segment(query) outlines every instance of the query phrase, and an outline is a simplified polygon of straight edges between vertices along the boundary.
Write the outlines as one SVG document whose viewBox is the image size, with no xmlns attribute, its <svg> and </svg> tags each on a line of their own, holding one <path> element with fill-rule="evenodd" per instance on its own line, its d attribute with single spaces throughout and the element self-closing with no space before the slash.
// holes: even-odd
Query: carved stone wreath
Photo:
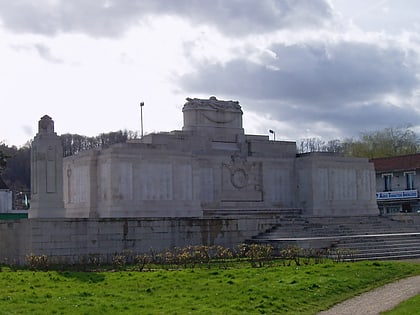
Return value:
<svg viewBox="0 0 420 315">
<path fill-rule="evenodd" d="M 240 168 L 233 170 L 231 173 L 231 182 L 234 187 L 240 189 L 245 187 L 248 183 L 248 176 L 245 170 L 241 168 Z"/>
</svg>

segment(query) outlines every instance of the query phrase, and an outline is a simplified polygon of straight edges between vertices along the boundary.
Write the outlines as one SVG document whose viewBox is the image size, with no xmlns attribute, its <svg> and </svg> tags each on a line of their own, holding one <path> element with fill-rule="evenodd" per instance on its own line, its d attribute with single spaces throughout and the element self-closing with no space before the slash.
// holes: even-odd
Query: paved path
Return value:
<svg viewBox="0 0 420 315">
<path fill-rule="evenodd" d="M 400 303 L 416 295 L 420 294 L 420 276 L 416 276 L 394 282 L 355 297 L 336 305 L 329 310 L 318 313 L 318 315 L 376 315 L 383 311 L 392 309 Z"/>
</svg>

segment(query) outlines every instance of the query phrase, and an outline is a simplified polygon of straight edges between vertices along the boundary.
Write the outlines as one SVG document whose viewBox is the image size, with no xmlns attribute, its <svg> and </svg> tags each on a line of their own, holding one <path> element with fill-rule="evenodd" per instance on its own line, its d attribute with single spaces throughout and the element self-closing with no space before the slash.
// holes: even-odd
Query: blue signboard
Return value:
<svg viewBox="0 0 420 315">
<path fill-rule="evenodd" d="M 376 193 L 376 199 L 379 200 L 388 200 L 403 199 L 414 198 L 418 198 L 418 191 L 416 190 L 406 190 L 404 191 L 396 191 L 384 192 L 380 192 Z"/>
</svg>

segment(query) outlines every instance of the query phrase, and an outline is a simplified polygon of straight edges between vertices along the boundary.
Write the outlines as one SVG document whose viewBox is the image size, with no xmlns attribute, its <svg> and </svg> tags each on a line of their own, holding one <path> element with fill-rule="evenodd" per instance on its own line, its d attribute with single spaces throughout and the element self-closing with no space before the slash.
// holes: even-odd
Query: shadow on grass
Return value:
<svg viewBox="0 0 420 315">
<path fill-rule="evenodd" d="M 97 283 L 101 282 L 105 280 L 105 276 L 104 275 L 100 273 L 90 272 L 72 272 L 66 271 L 64 272 L 59 272 L 59 276 L 60 275 L 66 278 L 72 278 L 77 280 L 81 282 L 93 283 Z"/>
</svg>

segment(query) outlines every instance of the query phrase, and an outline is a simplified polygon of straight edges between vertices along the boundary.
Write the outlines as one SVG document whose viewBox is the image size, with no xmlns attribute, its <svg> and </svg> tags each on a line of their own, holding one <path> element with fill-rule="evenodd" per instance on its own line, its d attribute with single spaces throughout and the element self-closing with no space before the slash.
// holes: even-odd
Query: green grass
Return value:
<svg viewBox="0 0 420 315">
<path fill-rule="evenodd" d="M 381 313 L 381 314 L 386 315 L 411 315 L 420 314 L 420 295 L 418 295 L 408 300 L 403 302 L 400 304 L 394 309 L 393 310 Z"/>
<path fill-rule="evenodd" d="M 149 272 L 122 271 L 118 272 L 60 272 L 56 271 L 40 272 L 25 270 L 14 271 L 4 268 L 0 275 L 0 314 L 287 314 L 314 314 L 356 294 L 400 278 L 420 273 L 420 264 L 397 262 L 362 262 L 358 263 L 331 263 L 303 266 L 276 266 L 264 268 L 252 268 L 247 264 L 240 264 L 229 269 L 188 269 L 173 271 L 161 270 Z"/>
</svg>

